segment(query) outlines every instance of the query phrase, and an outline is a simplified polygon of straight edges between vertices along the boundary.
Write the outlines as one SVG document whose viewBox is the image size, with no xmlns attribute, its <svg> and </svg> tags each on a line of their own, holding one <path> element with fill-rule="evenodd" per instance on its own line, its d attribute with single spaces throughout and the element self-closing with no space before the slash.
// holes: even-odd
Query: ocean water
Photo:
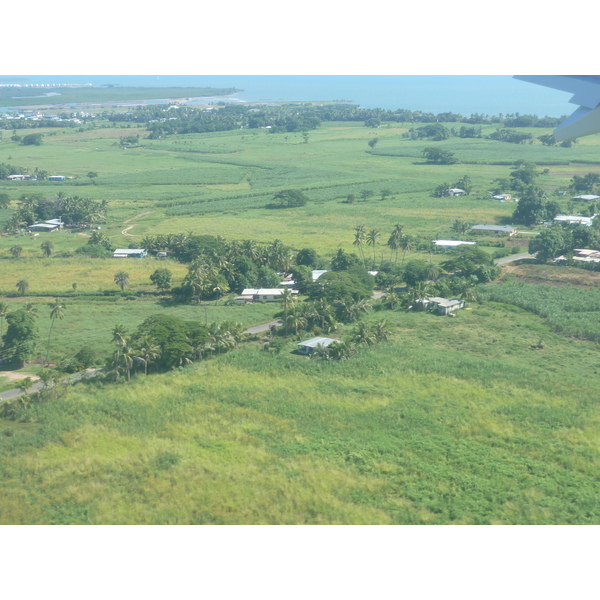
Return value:
<svg viewBox="0 0 600 600">
<path fill-rule="evenodd" d="M 233 96 L 234 100 L 249 102 L 322 101 L 345 100 L 367 108 L 404 109 L 436 113 L 449 111 L 467 116 L 474 113 L 493 115 L 515 113 L 559 117 L 573 113 L 576 106 L 569 103 L 571 94 L 516 80 L 510 76 L 498 75 L 412 75 L 408 76 L 352 75 L 212 75 L 208 76 L 194 75 L 76 75 L 0 76 L 0 83 L 91 83 L 97 85 L 110 85 L 152 87 L 230 87 L 243 90 Z"/>
</svg>

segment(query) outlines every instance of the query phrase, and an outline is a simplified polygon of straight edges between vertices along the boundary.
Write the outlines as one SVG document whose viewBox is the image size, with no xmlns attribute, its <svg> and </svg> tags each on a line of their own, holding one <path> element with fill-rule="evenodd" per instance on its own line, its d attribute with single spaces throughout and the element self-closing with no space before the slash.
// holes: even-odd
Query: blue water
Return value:
<svg viewBox="0 0 600 600">
<path fill-rule="evenodd" d="M 518 113 L 557 117 L 571 114 L 576 107 L 569 103 L 571 94 L 516 80 L 510 76 L 496 75 L 383 76 L 377 75 L 336 75 L 332 76 L 288 75 L 214 75 L 206 76 L 162 75 L 158 76 L 124 75 L 80 75 L 0 76 L 0 83 L 91 83 L 97 85 L 108 85 L 158 87 L 230 87 L 242 89 L 234 98 L 245 102 L 272 101 L 323 101 L 346 100 L 367 108 L 404 109 L 436 113 L 449 111 L 467 116 L 474 113 L 493 115 Z"/>
</svg>

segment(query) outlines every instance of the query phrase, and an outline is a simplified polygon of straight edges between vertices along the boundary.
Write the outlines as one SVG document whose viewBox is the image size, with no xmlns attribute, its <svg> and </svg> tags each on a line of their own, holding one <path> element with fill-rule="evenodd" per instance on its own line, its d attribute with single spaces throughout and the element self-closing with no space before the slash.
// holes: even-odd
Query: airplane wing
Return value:
<svg viewBox="0 0 600 600">
<path fill-rule="evenodd" d="M 558 141 L 564 141 L 600 132 L 600 76 L 590 75 L 541 75 L 537 76 L 519 75 L 513 77 L 520 80 L 572 93 L 574 94 L 570 102 L 579 106 L 574 113 L 556 128 L 552 136 Z"/>
</svg>

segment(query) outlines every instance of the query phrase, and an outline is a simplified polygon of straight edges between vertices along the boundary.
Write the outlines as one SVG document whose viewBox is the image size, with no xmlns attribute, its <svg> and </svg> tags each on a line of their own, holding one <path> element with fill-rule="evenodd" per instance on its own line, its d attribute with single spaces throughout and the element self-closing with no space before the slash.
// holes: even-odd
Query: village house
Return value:
<svg viewBox="0 0 600 600">
<path fill-rule="evenodd" d="M 244 289 L 241 295 L 236 297 L 235 300 L 237 303 L 254 302 L 272 302 L 280 300 L 281 296 L 285 290 L 282 288 L 261 288 L 257 289 L 251 288 L 253 289 Z M 298 295 L 298 290 L 290 290 L 293 295 Z"/>
<path fill-rule="evenodd" d="M 143 258 L 147 256 L 147 250 L 143 249 L 116 249 L 113 253 L 113 258 Z"/>
<path fill-rule="evenodd" d="M 464 300 L 453 298 L 454 299 L 449 299 L 438 297 L 430 297 L 416 302 L 418 302 L 423 305 L 424 309 L 443 315 L 448 315 L 459 309 L 464 308 L 465 304 Z"/>
<path fill-rule="evenodd" d="M 567 224 L 579 224 L 589 226 L 591 226 L 596 214 L 591 217 L 587 217 L 576 215 L 557 215 L 554 219 L 554 223 Z"/>
<path fill-rule="evenodd" d="M 310 355 L 311 354 L 320 347 L 325 348 L 334 342 L 340 342 L 337 340 L 325 337 L 315 337 L 298 344 L 298 353 L 306 355 Z"/>
<path fill-rule="evenodd" d="M 467 191 L 457 188 L 452 188 L 448 189 L 448 195 L 453 196 L 462 196 L 467 195 Z"/>
</svg>

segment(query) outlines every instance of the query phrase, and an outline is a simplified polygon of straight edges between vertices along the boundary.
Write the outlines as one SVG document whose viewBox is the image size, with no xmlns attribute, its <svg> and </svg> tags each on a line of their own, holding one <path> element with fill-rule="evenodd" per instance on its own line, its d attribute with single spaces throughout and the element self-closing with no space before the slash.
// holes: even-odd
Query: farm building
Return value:
<svg viewBox="0 0 600 600">
<path fill-rule="evenodd" d="M 493 199 L 498 200 L 502 202 L 510 201 L 514 199 L 513 198 L 511 194 L 503 193 L 502 194 L 498 194 L 493 196 Z"/>
<path fill-rule="evenodd" d="M 592 222 L 596 215 L 594 215 L 591 217 L 587 217 L 576 215 L 557 215 L 554 219 L 554 223 L 567 224 L 579 224 L 588 226 L 592 226 Z"/>
<path fill-rule="evenodd" d="M 428 309 L 443 315 L 447 315 L 461 308 L 464 308 L 465 304 L 463 300 L 454 298 L 452 299 L 447 299 L 439 297 L 431 297 L 424 300 L 425 307 Z"/>
<path fill-rule="evenodd" d="M 235 301 L 239 303 L 250 302 L 257 302 L 264 301 L 269 302 L 278 301 L 285 290 L 282 288 L 265 288 L 263 289 L 244 289 L 241 295 L 236 297 Z M 299 291 L 295 290 L 291 290 L 291 294 L 297 295 Z"/>
<path fill-rule="evenodd" d="M 43 223 L 36 223 L 28 227 L 30 232 L 45 232 L 56 231 L 62 227 L 62 221 L 58 220 L 50 220 L 52 221 L 47 221 Z"/>
<path fill-rule="evenodd" d="M 313 281 L 315 281 L 322 275 L 327 272 L 329 272 L 329 270 L 312 270 L 312 277 Z"/>
<path fill-rule="evenodd" d="M 300 354 L 309 355 L 313 353 L 317 348 L 321 347 L 323 348 L 327 347 L 334 342 L 339 342 L 339 340 L 323 337 L 315 337 L 303 342 L 298 343 L 298 351 Z"/>
<path fill-rule="evenodd" d="M 588 194 L 583 194 L 585 195 L 581 195 L 573 197 L 572 196 L 572 200 L 577 201 L 585 201 L 592 202 L 596 201 L 600 199 L 600 196 L 596 195 Z"/>
<path fill-rule="evenodd" d="M 66 180 L 66 176 L 60 175 L 52 175 L 47 177 L 48 181 L 62 181 Z"/>
<path fill-rule="evenodd" d="M 144 249 L 116 249 L 113 254 L 113 258 L 143 258 L 147 256 L 147 251 Z"/>
<path fill-rule="evenodd" d="M 573 255 L 572 260 L 586 262 L 600 263 L 600 251 L 596 250 L 588 249 L 573 249 Z M 560 256 L 555 259 L 555 263 L 556 262 L 566 261 L 568 259 L 564 256 Z"/>
<path fill-rule="evenodd" d="M 510 236 L 514 235 L 517 231 L 515 227 L 509 226 L 505 226 L 493 225 L 481 224 L 479 225 L 474 225 L 471 229 L 476 232 L 486 233 L 507 234 Z"/>
<path fill-rule="evenodd" d="M 474 245 L 476 242 L 461 241 L 451 240 L 433 240 L 432 243 L 437 246 L 447 249 L 453 248 L 463 244 L 468 245 Z"/>
</svg>

